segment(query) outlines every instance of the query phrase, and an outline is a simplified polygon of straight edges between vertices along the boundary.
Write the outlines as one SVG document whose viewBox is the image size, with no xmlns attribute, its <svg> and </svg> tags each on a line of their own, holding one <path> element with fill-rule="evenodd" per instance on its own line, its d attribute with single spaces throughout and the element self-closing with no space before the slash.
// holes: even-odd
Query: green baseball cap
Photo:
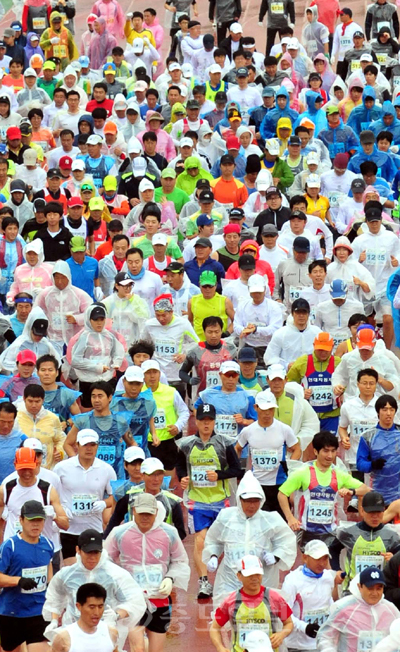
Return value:
<svg viewBox="0 0 400 652">
<path fill-rule="evenodd" d="M 327 115 L 339 114 L 340 112 L 338 107 L 334 105 L 330 106 L 329 106 L 326 111 Z"/>
<path fill-rule="evenodd" d="M 70 241 L 70 246 L 71 252 L 81 252 L 86 251 L 86 246 L 84 237 L 80 236 L 73 236 Z"/>
<path fill-rule="evenodd" d="M 199 280 L 200 285 L 206 285 L 215 286 L 217 283 L 217 278 L 216 274 L 212 271 L 205 271 L 201 273 Z"/>
<path fill-rule="evenodd" d="M 175 179 L 177 175 L 176 174 L 175 170 L 172 168 L 166 167 L 161 173 L 161 178 L 171 178 Z"/>
</svg>

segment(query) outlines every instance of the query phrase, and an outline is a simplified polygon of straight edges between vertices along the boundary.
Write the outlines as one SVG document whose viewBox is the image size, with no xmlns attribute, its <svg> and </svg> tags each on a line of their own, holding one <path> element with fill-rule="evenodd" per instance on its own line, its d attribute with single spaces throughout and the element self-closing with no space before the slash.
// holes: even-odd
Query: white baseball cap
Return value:
<svg viewBox="0 0 400 652">
<path fill-rule="evenodd" d="M 78 170 L 84 171 L 85 169 L 85 162 L 81 159 L 77 159 L 72 162 L 71 171 Z"/>
<path fill-rule="evenodd" d="M 147 90 L 148 86 L 146 82 L 142 80 L 138 80 L 135 84 L 133 90 L 136 91 L 141 91 L 143 92 Z"/>
<path fill-rule="evenodd" d="M 272 652 L 272 648 L 269 636 L 265 631 L 258 630 L 254 630 L 246 634 L 245 639 L 243 645 L 243 649 L 249 652 Z"/>
<path fill-rule="evenodd" d="M 299 49 L 299 42 L 297 38 L 290 38 L 287 44 L 287 49 Z"/>
<path fill-rule="evenodd" d="M 97 433 L 92 429 L 82 429 L 82 430 L 78 432 L 77 439 L 77 443 L 83 446 L 90 443 L 96 443 L 96 445 L 99 441 L 99 437 Z"/>
<path fill-rule="evenodd" d="M 43 446 L 42 442 L 38 439 L 33 437 L 29 437 L 23 441 L 23 447 L 32 449 L 34 451 L 43 453 Z"/>
<path fill-rule="evenodd" d="M 144 43 L 143 39 L 138 37 L 134 39 L 132 45 L 132 49 L 134 53 L 142 53 L 144 49 Z"/>
<path fill-rule="evenodd" d="M 248 281 L 248 290 L 250 294 L 253 292 L 261 292 L 265 291 L 266 287 L 266 283 L 264 277 L 258 274 L 255 274 L 249 278 Z"/>
<path fill-rule="evenodd" d="M 286 371 L 283 365 L 282 365 L 278 363 L 274 363 L 276 364 L 271 364 L 267 369 L 267 378 L 273 379 L 278 378 L 285 379 L 286 375 Z"/>
<path fill-rule="evenodd" d="M 91 134 L 87 140 L 87 144 L 90 145 L 92 145 L 103 144 L 104 140 L 103 140 L 102 136 L 101 136 L 97 134 Z"/>
<path fill-rule="evenodd" d="M 324 556 L 328 555 L 330 556 L 329 550 L 327 546 L 323 541 L 319 540 L 310 540 L 306 545 L 304 550 L 304 554 L 309 556 L 317 560 Z"/>
<path fill-rule="evenodd" d="M 234 361 L 230 360 L 225 360 L 227 361 L 222 362 L 220 366 L 219 372 L 220 374 L 224 374 L 230 371 L 237 372 L 235 373 L 240 374 L 240 367 L 238 363 Z"/>
<path fill-rule="evenodd" d="M 142 157 L 136 157 L 132 162 L 132 168 L 133 176 L 136 177 L 144 177 L 145 174 L 147 169 L 147 161 Z"/>
<path fill-rule="evenodd" d="M 208 68 L 208 72 L 211 73 L 222 73 L 222 69 L 220 65 L 216 63 L 214 63 Z"/>
<path fill-rule="evenodd" d="M 276 138 L 269 138 L 271 139 L 267 139 L 265 143 L 265 147 L 271 155 L 279 155 L 280 151 L 280 147 L 279 142 Z"/>
<path fill-rule="evenodd" d="M 29 148 L 24 151 L 23 156 L 23 161 L 25 165 L 35 165 L 37 161 L 37 152 L 34 148 Z"/>
<path fill-rule="evenodd" d="M 372 55 L 368 53 L 364 53 L 360 58 L 360 61 L 364 61 L 371 62 L 373 61 Z"/>
<path fill-rule="evenodd" d="M 130 463 L 134 461 L 135 460 L 145 460 L 145 453 L 142 448 L 141 448 L 137 446 L 130 446 L 124 450 L 124 461 L 128 463 Z"/>
<path fill-rule="evenodd" d="M 158 362 L 155 360 L 147 360 L 142 363 L 141 368 L 142 369 L 144 373 L 150 370 L 155 370 L 160 371 L 160 367 Z"/>
<path fill-rule="evenodd" d="M 128 382 L 144 382 L 144 374 L 142 368 L 138 366 L 133 365 L 128 367 L 125 372 L 123 378 L 124 379 Z"/>
<path fill-rule="evenodd" d="M 128 141 L 128 153 L 136 153 L 141 154 L 143 150 L 142 151 L 142 146 L 140 142 L 137 138 L 134 137 Z"/>
<path fill-rule="evenodd" d="M 142 192 L 148 190 L 154 190 L 154 186 L 150 179 L 144 178 L 140 181 L 139 187 L 138 188 L 139 192 Z"/>
<path fill-rule="evenodd" d="M 282 46 L 283 43 L 283 45 L 287 45 L 291 39 L 290 37 L 283 37 L 280 42 Z"/>
<path fill-rule="evenodd" d="M 180 140 L 179 145 L 180 148 L 187 146 L 189 147 L 193 147 L 193 140 L 189 137 L 185 137 Z"/>
<path fill-rule="evenodd" d="M 312 188 L 320 188 L 321 184 L 319 175 L 315 174 L 311 174 L 307 177 L 306 181 L 307 187 Z"/>
<path fill-rule="evenodd" d="M 162 233 L 157 233 L 153 236 L 152 241 L 152 245 L 161 245 L 166 246 L 167 244 L 167 238 L 166 234 Z"/>
<path fill-rule="evenodd" d="M 243 33 L 243 29 L 240 23 L 236 22 L 235 22 L 230 25 L 229 30 L 230 31 L 234 34 L 236 34 Z"/>
<path fill-rule="evenodd" d="M 247 577 L 253 575 L 263 575 L 263 568 L 262 563 L 258 557 L 254 555 L 246 555 L 240 560 L 240 565 L 238 570 L 242 573 L 243 576 Z"/>
<path fill-rule="evenodd" d="M 193 75 L 193 67 L 191 63 L 183 63 L 181 67 L 182 73 L 184 77 L 190 79 Z"/>
<path fill-rule="evenodd" d="M 141 473 L 149 475 L 157 471 L 164 471 L 164 466 L 161 460 L 157 458 L 151 457 L 150 458 L 146 458 L 143 462 L 141 466 Z"/>
<path fill-rule="evenodd" d="M 265 410 L 278 407 L 275 397 L 272 393 L 271 390 L 267 389 L 258 393 L 255 398 L 255 403 L 260 409 Z"/>
<path fill-rule="evenodd" d="M 320 163 L 320 159 L 318 153 L 313 151 L 312 151 L 307 154 L 306 159 L 307 164 L 311 163 L 312 164 L 318 164 Z"/>
<path fill-rule="evenodd" d="M 178 62 L 172 62 L 168 67 L 168 71 L 179 70 L 183 70 Z"/>
</svg>

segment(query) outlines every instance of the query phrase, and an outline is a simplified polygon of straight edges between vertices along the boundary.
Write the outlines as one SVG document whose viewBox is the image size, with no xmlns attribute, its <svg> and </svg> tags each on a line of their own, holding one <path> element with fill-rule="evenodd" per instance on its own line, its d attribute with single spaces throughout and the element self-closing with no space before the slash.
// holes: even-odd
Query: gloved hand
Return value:
<svg viewBox="0 0 400 652">
<path fill-rule="evenodd" d="M 94 297 L 96 301 L 101 301 L 104 297 L 103 291 L 102 291 L 101 287 L 95 287 L 94 290 Z"/>
<path fill-rule="evenodd" d="M 200 377 L 196 376 L 192 376 L 190 380 L 190 384 L 191 386 L 195 386 L 199 384 L 200 382 Z"/>
<path fill-rule="evenodd" d="M 258 24 L 258 26 L 263 26 L 263 21 L 259 21 Z"/>
<path fill-rule="evenodd" d="M 50 39 L 51 44 L 54 45 L 58 44 L 60 42 L 60 38 L 58 37 L 54 37 Z"/>
<path fill-rule="evenodd" d="M 48 518 L 52 518 L 53 520 L 56 518 L 56 514 L 54 509 L 52 505 L 46 505 L 45 507 L 44 505 L 44 510 Z"/>
<path fill-rule="evenodd" d="M 31 590 L 37 587 L 37 582 L 33 578 L 21 577 L 19 580 L 18 585 L 21 589 L 26 590 Z"/>
<path fill-rule="evenodd" d="M 44 634 L 45 636 L 53 631 L 58 628 L 58 620 L 56 619 L 52 619 L 50 623 L 46 628 L 44 632 Z"/>
<path fill-rule="evenodd" d="M 386 460 L 383 458 L 379 458 L 375 460 L 372 460 L 371 465 L 371 469 L 374 470 L 382 470 L 386 463 Z"/>
<path fill-rule="evenodd" d="M 166 577 L 160 584 L 158 592 L 162 595 L 166 597 L 168 597 L 170 594 L 172 590 L 173 586 L 173 582 L 171 578 Z"/>
<path fill-rule="evenodd" d="M 95 501 L 93 505 L 92 512 L 93 513 L 97 514 L 98 513 L 102 513 L 106 508 L 106 502 L 103 500 L 97 500 L 99 501 Z"/>
<path fill-rule="evenodd" d="M 10 298 L 7 298 L 6 300 L 6 304 L 11 307 L 14 306 L 14 300 Z"/>
<path fill-rule="evenodd" d="M 129 12 L 126 14 L 126 18 L 128 19 L 132 19 L 133 17 L 133 12 Z"/>
<path fill-rule="evenodd" d="M 147 46 L 150 45 L 150 41 L 148 37 L 146 36 L 142 38 L 144 39 L 143 40 L 144 42 Z"/>
<path fill-rule="evenodd" d="M 317 633 L 320 627 L 317 623 L 310 623 L 308 624 L 307 624 L 305 632 L 307 636 L 311 637 L 311 638 L 315 639 L 317 635 Z"/>
<path fill-rule="evenodd" d="M 270 552 L 265 552 L 262 554 L 262 558 L 264 562 L 267 566 L 272 565 L 276 563 L 276 560 L 274 554 Z"/>
<path fill-rule="evenodd" d="M 214 572 L 217 570 L 218 566 L 218 560 L 217 556 L 213 555 L 209 560 L 207 564 L 207 570 L 210 572 Z"/>
<path fill-rule="evenodd" d="M 290 22 L 288 24 L 290 28 L 294 30 L 295 26 L 295 24 Z"/>
</svg>

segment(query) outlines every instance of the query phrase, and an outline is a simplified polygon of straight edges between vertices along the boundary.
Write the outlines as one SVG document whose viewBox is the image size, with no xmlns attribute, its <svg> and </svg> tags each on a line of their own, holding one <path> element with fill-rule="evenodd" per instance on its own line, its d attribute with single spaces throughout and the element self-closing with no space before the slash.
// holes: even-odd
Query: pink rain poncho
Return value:
<svg viewBox="0 0 400 652">
<path fill-rule="evenodd" d="M 92 8 L 92 13 L 99 17 L 105 18 L 107 31 L 117 39 L 124 39 L 124 29 L 125 19 L 124 14 L 120 5 L 116 0 L 97 0 Z"/>
<path fill-rule="evenodd" d="M 31 266 L 27 262 L 17 266 L 14 272 L 14 280 L 7 295 L 7 299 L 13 300 L 16 295 L 21 292 L 26 292 L 30 294 L 34 297 L 43 289 L 52 285 L 52 281 L 53 265 L 49 263 L 44 262 L 43 242 L 38 239 L 24 246 L 23 253 L 25 259 L 28 252 L 35 252 L 38 256 L 38 261 L 35 266 Z"/>
<path fill-rule="evenodd" d="M 113 35 L 109 33 L 106 27 L 106 20 L 104 17 L 100 17 L 95 21 L 94 26 L 95 31 L 93 34 L 89 44 L 88 53 L 90 61 L 90 65 L 93 70 L 98 70 L 106 63 L 108 55 L 111 55 L 112 49 L 118 45 L 117 39 Z M 96 25 L 99 25 L 99 32 L 96 32 Z"/>
<path fill-rule="evenodd" d="M 167 161 L 171 161 L 176 156 L 176 152 L 174 144 L 172 139 L 170 135 L 165 131 L 161 127 L 155 130 L 150 128 L 150 120 L 152 115 L 157 112 L 150 110 L 146 112 L 146 119 L 145 123 L 146 129 L 143 131 L 137 134 L 137 137 L 143 146 L 143 135 L 148 131 L 152 131 L 156 134 L 157 138 L 157 144 L 156 151 L 167 159 Z"/>
<path fill-rule="evenodd" d="M 322 54 L 317 54 L 315 57 L 313 62 L 318 61 L 322 61 L 325 67 L 324 71 L 321 75 L 323 81 L 322 85 L 322 89 L 329 93 L 330 89 L 336 78 L 336 74 L 333 71 L 326 57 Z"/>
</svg>

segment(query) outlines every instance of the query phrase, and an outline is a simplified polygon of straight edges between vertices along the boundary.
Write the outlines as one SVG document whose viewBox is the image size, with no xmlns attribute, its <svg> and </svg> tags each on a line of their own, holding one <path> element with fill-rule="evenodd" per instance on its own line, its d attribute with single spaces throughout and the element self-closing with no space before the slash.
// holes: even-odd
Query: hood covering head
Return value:
<svg viewBox="0 0 400 652">
<path fill-rule="evenodd" d="M 353 250 L 353 249 L 349 240 L 346 236 L 340 236 L 336 241 L 334 246 L 333 249 L 333 253 L 336 259 L 335 253 L 335 249 L 341 246 L 347 248 L 351 257 Z"/>
<path fill-rule="evenodd" d="M 282 85 L 277 91 L 276 94 L 276 100 L 279 96 L 283 96 L 286 98 L 287 102 L 286 106 L 285 108 L 289 106 L 290 99 L 288 91 L 286 87 Z M 277 106 L 277 108 L 280 108 L 278 105 Z"/>
<path fill-rule="evenodd" d="M 259 497 L 261 501 L 260 506 L 260 510 L 265 502 L 265 496 L 261 485 L 251 470 L 248 470 L 243 477 L 239 484 L 236 492 L 237 508 L 240 513 L 244 516 L 240 499 L 242 497 L 246 498 L 246 494 L 252 497 Z"/>
<path fill-rule="evenodd" d="M 355 87 L 357 87 L 364 88 L 365 84 L 366 83 L 362 81 L 360 77 L 355 77 L 350 83 L 348 89 L 349 95 L 350 93 L 350 91 Z"/>
<path fill-rule="evenodd" d="M 31 57 L 35 54 L 39 54 L 40 55 L 44 58 L 43 50 L 42 49 L 39 45 L 39 41 L 37 41 L 37 45 L 35 46 L 32 45 L 30 40 L 33 36 L 37 37 L 38 35 L 34 32 L 29 32 L 27 35 L 27 42 L 25 48 L 25 55 L 27 60 L 29 61 Z"/>
<path fill-rule="evenodd" d="M 33 252 L 37 254 L 38 256 L 38 261 L 37 265 L 41 265 L 43 263 L 44 259 L 44 255 L 43 244 L 41 240 L 39 239 L 35 239 L 30 243 L 26 244 L 23 249 L 23 253 L 25 260 L 26 258 L 26 253 L 29 252 Z"/>
<path fill-rule="evenodd" d="M 147 132 L 148 131 L 150 131 L 150 121 L 153 115 L 159 112 L 157 112 L 153 110 L 149 110 L 148 112 L 147 110 L 145 122 Z M 161 129 L 164 123 L 162 121 L 160 127 L 155 130 L 155 134 L 156 133 L 159 131 L 161 131 Z"/>
<path fill-rule="evenodd" d="M 292 129 L 292 122 L 288 117 L 279 118 L 279 119 L 277 123 L 276 131 L 278 138 L 282 138 L 279 133 L 279 129 L 286 128 L 290 129 L 289 138 L 291 135 L 293 130 Z"/>
<path fill-rule="evenodd" d="M 32 325 L 35 321 L 39 319 L 48 321 L 48 319 L 41 307 L 35 306 L 29 314 L 25 323 L 24 328 L 22 333 L 22 337 L 26 340 L 32 341 L 31 334 Z"/>
<path fill-rule="evenodd" d="M 335 86 L 339 86 L 343 91 L 346 96 L 348 90 L 347 86 L 340 76 L 338 74 L 335 78 L 329 91 L 329 94 L 331 98 L 335 99 L 335 104 L 337 101 L 335 98 L 334 93 L 334 88 Z"/>
<path fill-rule="evenodd" d="M 181 119 L 181 116 L 178 117 L 177 114 L 182 114 L 185 118 L 187 113 L 185 107 L 182 103 L 178 102 L 173 105 L 173 106 L 171 110 L 171 122 L 174 123 L 179 119 Z"/>
<path fill-rule="evenodd" d="M 385 116 L 390 115 L 395 119 L 393 120 L 397 120 L 397 115 L 394 107 L 391 101 L 385 101 L 383 102 L 382 107 L 382 117 Z"/>
<path fill-rule="evenodd" d="M 322 96 L 318 92 L 311 90 L 307 90 L 305 94 L 305 97 L 307 106 L 307 110 L 308 114 L 313 115 L 317 114 L 317 109 L 315 106 L 316 99 Z"/>
<path fill-rule="evenodd" d="M 209 140 L 204 139 L 204 136 L 208 134 L 213 134 L 213 131 L 206 120 L 204 122 L 200 127 L 198 131 L 199 141 L 199 145 L 206 147 L 210 144 Z"/>
<path fill-rule="evenodd" d="M 198 157 L 196 156 L 190 156 L 185 160 L 184 167 L 185 171 L 191 167 L 193 168 L 196 167 L 200 169 L 201 167 L 201 162 L 200 162 Z"/>
<path fill-rule="evenodd" d="M 293 82 L 289 77 L 285 77 L 282 81 L 282 86 L 286 88 L 288 92 L 289 93 L 293 93 L 295 90 L 295 86 Z"/>
<path fill-rule="evenodd" d="M 83 122 L 85 122 L 89 124 L 90 126 L 90 134 L 93 134 L 94 126 L 94 122 L 93 118 L 91 114 L 83 114 L 78 120 L 78 132 L 79 130 L 79 125 Z"/>
<path fill-rule="evenodd" d="M 367 186 L 363 194 L 363 196 L 362 200 L 364 207 L 367 201 L 367 195 L 371 193 L 375 193 L 378 197 L 378 202 L 380 198 L 380 197 L 379 193 L 376 187 L 375 187 L 371 185 Z"/>
<path fill-rule="evenodd" d="M 284 61 L 290 64 L 290 69 L 286 69 L 284 72 L 289 75 L 290 78 L 294 81 L 295 72 L 294 71 L 294 63 L 293 59 L 289 53 L 290 52 L 285 52 L 279 61 L 278 66 L 278 70 L 283 71 L 281 64 L 283 60 Z"/>
<path fill-rule="evenodd" d="M 255 260 L 259 260 L 259 247 L 258 243 L 254 240 L 249 239 L 244 241 L 240 247 L 240 255 L 242 255 L 247 248 L 251 248 L 255 250 L 256 252 Z"/>
<path fill-rule="evenodd" d="M 118 117 L 116 113 L 115 106 L 117 104 L 124 104 L 124 106 L 125 110 L 126 110 L 128 106 L 128 102 L 127 100 L 122 93 L 117 93 L 114 99 L 114 103 L 112 111 L 112 116 L 114 117 Z"/>
<path fill-rule="evenodd" d="M 57 11 L 53 11 L 50 16 L 50 24 L 53 30 L 54 30 L 54 27 L 53 22 L 55 18 L 60 18 L 61 20 L 61 29 L 64 25 L 64 21 L 63 17 L 61 13 Z"/>
<path fill-rule="evenodd" d="M 99 302 L 90 305 L 86 310 L 84 316 L 84 325 L 86 329 L 90 331 L 95 332 L 92 327 L 91 322 L 90 324 L 90 319 L 92 312 L 95 308 L 100 306 L 104 308 L 105 315 L 107 315 L 107 312 L 105 307 L 103 303 Z"/>
<path fill-rule="evenodd" d="M 267 183 L 270 188 L 272 184 L 273 185 L 272 175 L 270 171 L 266 169 L 261 169 L 258 174 L 255 182 L 257 190 L 259 190 L 259 186 L 261 185 L 265 186 Z"/>
<path fill-rule="evenodd" d="M 71 284 L 71 271 L 69 266 L 67 262 L 63 260 L 58 260 L 55 264 L 52 271 L 52 279 L 53 285 L 55 288 L 54 276 L 55 272 L 63 275 L 68 278 L 68 284 L 65 290 L 67 290 Z M 55 289 L 59 292 L 61 290 Z"/>
<path fill-rule="evenodd" d="M 376 100 L 376 95 L 375 90 L 372 86 L 366 85 L 363 91 L 362 98 L 363 103 L 365 106 L 365 100 L 368 98 L 373 98 L 375 102 Z"/>
<path fill-rule="evenodd" d="M 106 20 L 103 16 L 100 16 L 99 18 L 98 16 L 94 22 L 97 22 L 100 26 L 100 30 L 99 35 L 103 35 L 106 30 L 107 25 Z"/>
<path fill-rule="evenodd" d="M 306 7 L 305 13 L 307 14 L 308 10 L 312 12 L 312 20 L 311 22 L 313 23 L 318 21 L 318 8 L 316 5 L 312 5 L 314 6 Z"/>
<path fill-rule="evenodd" d="M 66 76 L 70 75 L 74 76 L 75 80 L 73 86 L 68 90 L 72 90 L 76 86 L 78 79 L 76 70 L 74 69 L 72 65 L 68 65 L 65 69 L 63 73 L 63 78 L 65 79 Z"/>
</svg>

